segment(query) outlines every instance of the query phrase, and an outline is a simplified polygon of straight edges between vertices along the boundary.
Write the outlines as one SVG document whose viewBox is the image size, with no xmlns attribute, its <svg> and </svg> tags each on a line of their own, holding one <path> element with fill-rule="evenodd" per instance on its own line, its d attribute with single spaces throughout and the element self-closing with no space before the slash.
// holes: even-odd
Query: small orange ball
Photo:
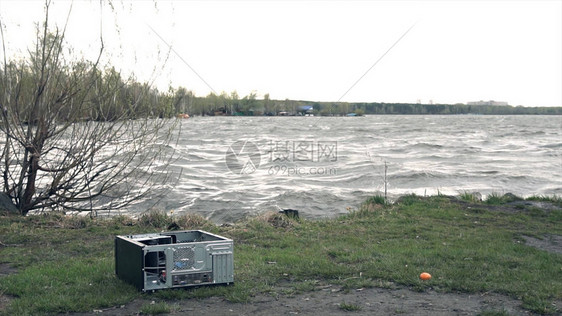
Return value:
<svg viewBox="0 0 562 316">
<path fill-rule="evenodd" d="M 431 279 L 432 276 L 428 273 L 426 272 L 424 272 L 420 274 L 420 279 L 424 280 L 428 280 Z"/>
</svg>

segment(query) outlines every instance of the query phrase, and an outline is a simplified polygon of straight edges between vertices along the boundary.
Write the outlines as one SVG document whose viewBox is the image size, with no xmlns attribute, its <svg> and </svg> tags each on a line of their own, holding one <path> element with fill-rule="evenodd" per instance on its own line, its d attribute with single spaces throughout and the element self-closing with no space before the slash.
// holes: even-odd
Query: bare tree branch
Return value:
<svg viewBox="0 0 562 316">
<path fill-rule="evenodd" d="M 104 48 L 101 18 L 100 23 L 100 49 L 95 61 L 74 60 L 65 53 L 65 36 L 72 7 L 68 11 L 64 27 L 51 31 L 49 23 L 50 1 L 46 1 L 44 22 L 38 30 L 34 49 L 29 51 L 28 59 L 18 62 L 8 61 L 2 26 L 3 64 L 0 73 L 0 101 L 1 111 L 0 132 L 2 185 L 3 191 L 10 196 L 22 215 L 34 210 L 113 210 L 141 201 L 149 194 L 153 195 L 154 184 L 166 182 L 169 177 L 166 168 L 174 154 L 168 145 L 174 138 L 175 120 L 157 118 L 155 114 L 161 94 L 149 85 L 122 78 L 120 73 L 110 67 L 101 67 L 100 63 Z M 169 96 L 164 102 L 172 102 L 173 97 Z"/>
</svg>

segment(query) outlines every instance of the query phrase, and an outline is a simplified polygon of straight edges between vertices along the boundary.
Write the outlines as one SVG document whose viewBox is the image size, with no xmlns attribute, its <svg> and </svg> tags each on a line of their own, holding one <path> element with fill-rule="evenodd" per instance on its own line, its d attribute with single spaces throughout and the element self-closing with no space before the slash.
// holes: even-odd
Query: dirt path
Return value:
<svg viewBox="0 0 562 316">
<path fill-rule="evenodd" d="M 521 236 L 525 241 L 526 245 L 533 247 L 550 252 L 555 253 L 562 254 L 562 236 L 556 235 L 545 235 L 541 239 L 529 236 Z"/>
<path fill-rule="evenodd" d="M 433 291 L 423 292 L 417 292 L 406 289 L 382 289 L 378 288 L 360 289 L 347 292 L 342 292 L 335 288 L 329 287 L 320 290 L 290 297 L 284 296 L 277 297 L 261 295 L 253 298 L 250 303 L 231 303 L 219 298 L 198 299 L 169 302 L 175 310 L 171 314 L 180 315 L 324 315 L 474 315 L 484 312 L 506 313 L 510 315 L 534 315 L 519 306 L 520 302 L 505 296 L 491 293 L 468 295 L 470 294 L 438 293 Z M 122 307 L 112 308 L 94 312 L 74 315 L 137 315 L 142 306 L 151 302 L 149 294 L 145 299 L 136 300 Z"/>
</svg>

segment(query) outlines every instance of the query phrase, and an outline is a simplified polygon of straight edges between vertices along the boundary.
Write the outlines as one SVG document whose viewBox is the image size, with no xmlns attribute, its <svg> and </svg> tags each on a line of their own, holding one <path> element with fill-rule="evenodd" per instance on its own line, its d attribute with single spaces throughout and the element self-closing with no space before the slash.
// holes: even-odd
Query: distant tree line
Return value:
<svg viewBox="0 0 562 316">
<path fill-rule="evenodd" d="M 329 114 L 342 115 L 344 112 L 362 114 L 403 114 L 408 115 L 432 114 L 436 115 L 455 114 L 471 114 L 494 115 L 562 115 L 562 107 L 543 107 L 503 106 L 481 105 L 451 104 L 420 104 L 398 103 L 328 103 L 314 102 L 310 104 L 317 108 L 320 115 L 331 115 Z"/>
<path fill-rule="evenodd" d="M 486 105 L 444 104 L 378 103 L 320 102 L 297 100 L 280 100 L 270 99 L 269 94 L 265 94 L 263 99 L 257 99 L 255 91 L 241 99 L 235 91 L 229 94 L 223 92 L 219 95 L 211 93 L 205 97 L 197 97 L 191 92 L 182 87 L 175 91 L 174 101 L 176 114 L 184 112 L 193 115 L 296 115 L 311 114 L 323 116 L 341 116 L 353 113 L 357 115 L 373 114 L 388 115 L 446 115 L 459 114 L 504 115 L 562 115 L 562 107 L 537 107 Z M 304 111 L 305 106 L 313 106 L 313 111 Z"/>
<path fill-rule="evenodd" d="M 60 108 L 51 110 L 58 113 L 57 120 L 62 122 L 79 120 L 86 121 L 113 121 L 119 119 L 133 119 L 151 117 L 158 117 L 162 118 L 174 116 L 176 112 L 174 102 L 178 100 L 176 94 L 171 90 L 167 92 L 160 92 L 146 83 L 141 83 L 132 79 L 123 78 L 121 74 L 113 68 L 101 70 L 93 66 L 93 62 L 76 62 L 70 69 L 62 69 L 57 73 L 59 82 L 65 82 L 72 83 L 72 94 L 67 93 L 68 86 L 57 87 L 58 91 L 63 91 L 54 104 Z M 6 97 L 7 92 L 4 88 L 0 92 L 0 96 L 6 100 L 5 104 L 13 101 L 14 114 L 24 123 L 36 123 L 44 113 L 37 111 L 33 97 L 37 92 L 41 95 L 42 91 L 38 91 L 37 82 L 42 74 L 36 66 L 35 61 L 19 63 L 12 61 L 0 68 L 0 77 L 4 83 L 17 83 L 10 99 Z M 71 105 L 78 101 L 85 103 L 79 110 L 75 108 L 62 108 L 68 104 Z M 68 98 L 71 102 L 66 102 Z"/>
</svg>

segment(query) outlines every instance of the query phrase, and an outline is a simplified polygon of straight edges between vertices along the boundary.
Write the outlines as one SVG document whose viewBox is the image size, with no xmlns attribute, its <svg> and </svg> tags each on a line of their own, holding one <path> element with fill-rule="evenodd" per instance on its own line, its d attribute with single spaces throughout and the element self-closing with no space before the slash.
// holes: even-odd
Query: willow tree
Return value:
<svg viewBox="0 0 562 316">
<path fill-rule="evenodd" d="M 103 39 L 101 43 L 98 56 L 96 61 L 77 60 L 65 46 L 65 27 L 51 29 L 49 22 L 49 1 L 45 6 L 45 21 L 38 27 L 35 44 L 28 51 L 28 57 L 20 60 L 8 60 L 3 30 L 2 39 L 4 57 L 0 70 L 0 105 L 1 109 L 0 132 L 0 171 L 2 179 L 2 191 L 7 194 L 22 215 L 34 210 L 115 210 L 140 200 L 152 191 L 154 183 L 161 183 L 166 180 L 166 165 L 171 157 L 168 144 L 173 138 L 174 121 L 153 118 L 146 106 L 150 101 L 149 89 L 139 90 L 134 93 L 127 93 L 128 82 L 115 69 L 100 67 L 100 60 L 104 53 Z"/>
</svg>

